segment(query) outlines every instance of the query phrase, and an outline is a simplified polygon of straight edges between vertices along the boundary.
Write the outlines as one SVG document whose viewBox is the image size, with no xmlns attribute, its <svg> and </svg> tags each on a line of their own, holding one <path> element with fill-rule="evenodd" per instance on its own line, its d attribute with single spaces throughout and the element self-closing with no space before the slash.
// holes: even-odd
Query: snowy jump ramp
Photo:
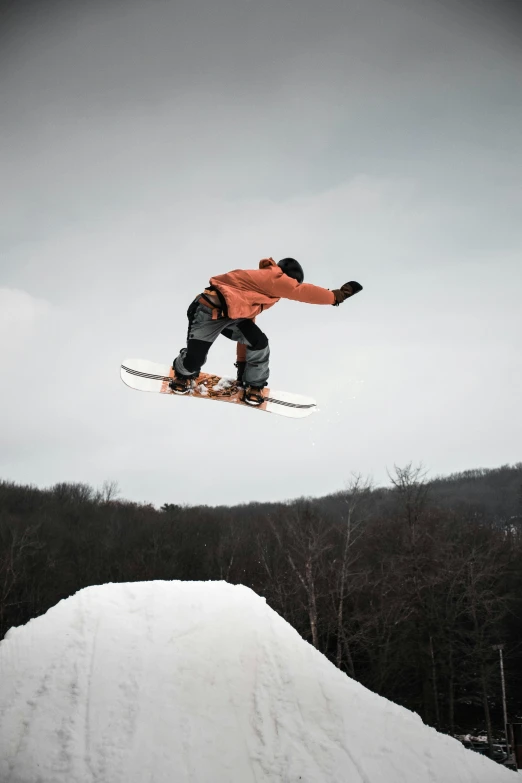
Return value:
<svg viewBox="0 0 522 783">
<path fill-rule="evenodd" d="M 152 582 L 107 585 L 84 589 L 25 626 L 12 629 L 0 646 L 0 783 L 298 783 L 515 783 L 517 776 L 488 760 L 463 748 L 460 743 L 425 726 L 418 716 L 372 693 L 339 671 L 250 589 L 221 582 Z"/>
</svg>

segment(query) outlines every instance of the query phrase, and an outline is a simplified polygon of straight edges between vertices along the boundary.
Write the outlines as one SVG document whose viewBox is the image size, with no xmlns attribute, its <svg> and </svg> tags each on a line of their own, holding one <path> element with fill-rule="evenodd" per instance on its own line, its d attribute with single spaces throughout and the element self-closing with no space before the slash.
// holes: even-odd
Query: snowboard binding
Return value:
<svg viewBox="0 0 522 783">
<path fill-rule="evenodd" d="M 247 404 L 254 406 L 258 406 L 265 402 L 265 398 L 263 392 L 263 388 L 256 387 L 252 386 L 246 386 L 243 396 L 243 401 Z"/>
<path fill-rule="evenodd" d="M 175 375 L 173 379 L 169 382 L 169 387 L 175 394 L 182 395 L 189 393 L 193 387 L 193 379 L 189 377 L 182 377 Z"/>
</svg>

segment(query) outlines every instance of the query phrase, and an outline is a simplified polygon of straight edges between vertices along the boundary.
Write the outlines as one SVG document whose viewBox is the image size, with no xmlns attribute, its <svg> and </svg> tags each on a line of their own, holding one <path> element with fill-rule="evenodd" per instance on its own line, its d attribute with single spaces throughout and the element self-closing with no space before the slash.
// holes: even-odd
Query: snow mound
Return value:
<svg viewBox="0 0 522 783">
<path fill-rule="evenodd" d="M 152 582 L 107 585 L 84 589 L 25 626 L 11 630 L 0 646 L 0 783 L 234 783 L 507 783 L 516 779 L 513 774 L 423 724 L 418 716 L 372 693 L 340 672 L 251 590 L 221 582 Z"/>
</svg>

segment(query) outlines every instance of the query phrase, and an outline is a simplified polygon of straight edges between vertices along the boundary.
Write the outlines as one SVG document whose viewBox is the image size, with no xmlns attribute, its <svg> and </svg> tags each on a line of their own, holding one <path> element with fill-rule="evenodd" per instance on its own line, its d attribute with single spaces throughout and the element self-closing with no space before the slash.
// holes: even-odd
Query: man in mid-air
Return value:
<svg viewBox="0 0 522 783">
<path fill-rule="evenodd" d="M 243 401 L 251 405 L 259 405 L 264 401 L 263 390 L 269 378 L 269 348 L 268 339 L 255 323 L 255 319 L 262 311 L 271 307 L 283 298 L 312 304 L 337 306 L 363 289 L 359 283 L 351 281 L 342 285 L 340 289 L 330 290 L 304 282 L 304 274 L 301 265 L 294 258 L 285 258 L 277 263 L 271 257 L 260 261 L 258 269 L 248 270 L 239 269 L 211 278 L 209 286 L 193 301 L 187 312 L 188 324 L 187 344 L 172 363 L 175 375 L 170 384 L 171 389 L 178 394 L 188 393 L 206 360 L 209 349 L 220 333 L 237 343 L 237 385 L 244 388 Z"/>
</svg>

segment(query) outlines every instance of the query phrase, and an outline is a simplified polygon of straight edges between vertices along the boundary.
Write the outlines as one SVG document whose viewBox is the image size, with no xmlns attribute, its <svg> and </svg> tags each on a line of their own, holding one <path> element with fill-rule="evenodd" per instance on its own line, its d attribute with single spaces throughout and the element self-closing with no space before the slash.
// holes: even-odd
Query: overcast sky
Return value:
<svg viewBox="0 0 522 783">
<path fill-rule="evenodd" d="M 319 495 L 342 489 L 354 471 L 385 484 L 392 465 L 422 462 L 432 475 L 522 461 L 522 50 L 519 20 L 510 4 L 412 0 L 207 0 L 32 4 L 22 1 L 4 6 L 0 47 L 1 104 L 0 383 L 0 478 L 45 486 L 61 481 L 118 482 L 123 497 L 153 503 L 231 503 Z M 135 356 L 169 364 L 186 340 L 186 307 L 212 276 L 240 267 L 253 269 L 264 256 L 294 256 L 303 264 L 306 280 L 331 289 L 355 278 L 365 290 L 338 309 L 282 301 L 258 320 L 271 343 L 271 386 L 317 397 L 321 413 L 300 422 L 227 406 L 133 392 L 120 382 L 121 360 Z M 223 338 L 214 346 L 206 370 L 233 374 L 234 346 Z"/>
</svg>

